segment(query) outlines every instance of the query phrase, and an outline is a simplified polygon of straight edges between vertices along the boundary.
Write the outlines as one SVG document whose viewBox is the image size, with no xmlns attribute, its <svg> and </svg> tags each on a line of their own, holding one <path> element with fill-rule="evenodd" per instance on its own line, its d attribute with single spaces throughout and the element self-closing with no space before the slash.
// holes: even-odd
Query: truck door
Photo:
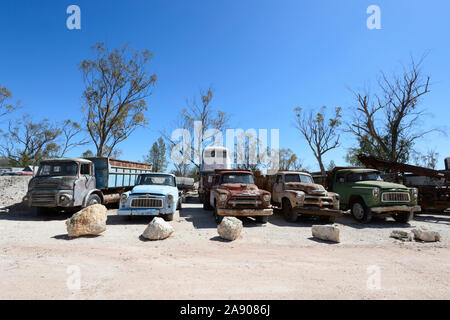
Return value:
<svg viewBox="0 0 450 320">
<path fill-rule="evenodd" d="M 90 190 L 95 189 L 95 181 L 94 172 L 93 168 L 89 162 L 85 164 L 81 164 L 80 168 L 80 172 L 79 179 L 76 180 L 74 190 L 74 206 L 81 206 L 84 199 L 87 194 Z"/>
<path fill-rule="evenodd" d="M 340 196 L 340 206 L 343 207 L 347 207 L 348 203 L 348 198 L 350 193 L 349 190 L 345 190 L 347 189 L 346 182 L 346 178 L 344 174 L 338 172 L 334 175 L 332 183 L 332 191 L 339 194 Z"/>
<path fill-rule="evenodd" d="M 281 194 L 283 191 L 283 183 L 284 183 L 283 179 L 283 175 L 277 175 L 275 181 L 273 188 L 273 200 L 276 202 L 281 203 Z"/>
</svg>

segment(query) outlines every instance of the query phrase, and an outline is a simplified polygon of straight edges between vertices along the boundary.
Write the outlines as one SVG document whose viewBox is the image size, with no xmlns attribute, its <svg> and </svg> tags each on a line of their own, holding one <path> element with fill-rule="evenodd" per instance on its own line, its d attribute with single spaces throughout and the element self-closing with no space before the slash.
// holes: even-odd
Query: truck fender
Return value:
<svg viewBox="0 0 450 320">
<path fill-rule="evenodd" d="M 97 194 L 100 198 L 103 205 L 104 200 L 103 193 L 98 189 L 92 189 L 94 190 L 90 190 L 85 196 L 83 200 L 82 205 L 84 207 L 86 207 L 89 196 L 93 194 Z"/>
</svg>

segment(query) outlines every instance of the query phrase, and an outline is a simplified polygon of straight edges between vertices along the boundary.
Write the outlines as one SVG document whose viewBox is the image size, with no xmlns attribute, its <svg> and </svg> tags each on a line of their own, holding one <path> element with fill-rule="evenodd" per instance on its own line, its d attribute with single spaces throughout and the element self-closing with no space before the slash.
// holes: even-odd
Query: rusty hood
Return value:
<svg viewBox="0 0 450 320">
<path fill-rule="evenodd" d="M 257 186 L 253 184 L 222 184 L 221 187 L 222 190 L 226 190 L 230 192 L 233 195 L 259 195 L 264 192 L 260 191 Z"/>
<path fill-rule="evenodd" d="M 319 193 L 324 193 L 326 192 L 325 188 L 321 185 L 312 183 L 296 182 L 289 182 L 291 183 L 286 183 L 285 186 L 286 190 L 295 190 L 302 191 L 308 194 Z"/>
</svg>

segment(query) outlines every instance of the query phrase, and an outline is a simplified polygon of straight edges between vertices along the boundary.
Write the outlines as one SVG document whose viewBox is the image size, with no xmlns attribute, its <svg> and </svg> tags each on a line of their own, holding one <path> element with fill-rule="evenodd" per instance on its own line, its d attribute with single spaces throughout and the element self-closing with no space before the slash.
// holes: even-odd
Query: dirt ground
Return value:
<svg viewBox="0 0 450 320">
<path fill-rule="evenodd" d="M 421 215 L 409 224 L 398 224 L 391 219 L 375 221 L 368 225 L 361 225 L 349 217 L 338 218 L 337 223 L 341 230 L 341 244 L 332 244 L 315 240 L 311 236 L 311 226 L 317 223 L 308 219 L 288 224 L 278 212 L 269 221 L 268 225 L 260 225 L 249 219 L 245 220 L 242 237 L 235 242 L 224 242 L 217 235 L 216 226 L 211 212 L 203 210 L 193 199 L 182 210 L 172 223 L 176 231 L 171 238 L 159 242 L 145 241 L 140 237 L 151 218 L 138 217 L 131 220 L 115 215 L 115 208 L 108 211 L 107 231 L 100 236 L 71 239 L 66 236 L 65 220 L 68 215 L 37 217 L 34 212 L 0 212 L 0 299 L 450 299 L 450 215 Z M 421 224 L 441 233 L 442 241 L 436 243 L 402 242 L 388 237 L 393 229 L 409 230 Z"/>
</svg>

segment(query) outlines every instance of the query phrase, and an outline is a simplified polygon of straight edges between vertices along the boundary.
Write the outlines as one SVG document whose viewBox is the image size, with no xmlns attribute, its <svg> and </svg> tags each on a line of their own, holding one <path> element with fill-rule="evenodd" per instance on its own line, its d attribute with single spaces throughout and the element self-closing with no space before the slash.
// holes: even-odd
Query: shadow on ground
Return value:
<svg viewBox="0 0 450 320">
<path fill-rule="evenodd" d="M 198 204 L 198 206 L 189 208 L 183 207 L 180 213 L 180 217 L 184 218 L 188 222 L 193 224 L 194 228 L 199 229 L 217 229 L 217 224 L 214 217 L 213 210 L 204 210 L 200 203 L 198 198 L 192 197 L 194 198 L 188 198 L 186 203 L 194 204 Z M 244 228 L 261 227 L 262 224 L 257 222 L 252 218 L 247 217 L 238 217 L 243 223 Z M 270 217 L 269 220 L 270 223 Z"/>
</svg>

